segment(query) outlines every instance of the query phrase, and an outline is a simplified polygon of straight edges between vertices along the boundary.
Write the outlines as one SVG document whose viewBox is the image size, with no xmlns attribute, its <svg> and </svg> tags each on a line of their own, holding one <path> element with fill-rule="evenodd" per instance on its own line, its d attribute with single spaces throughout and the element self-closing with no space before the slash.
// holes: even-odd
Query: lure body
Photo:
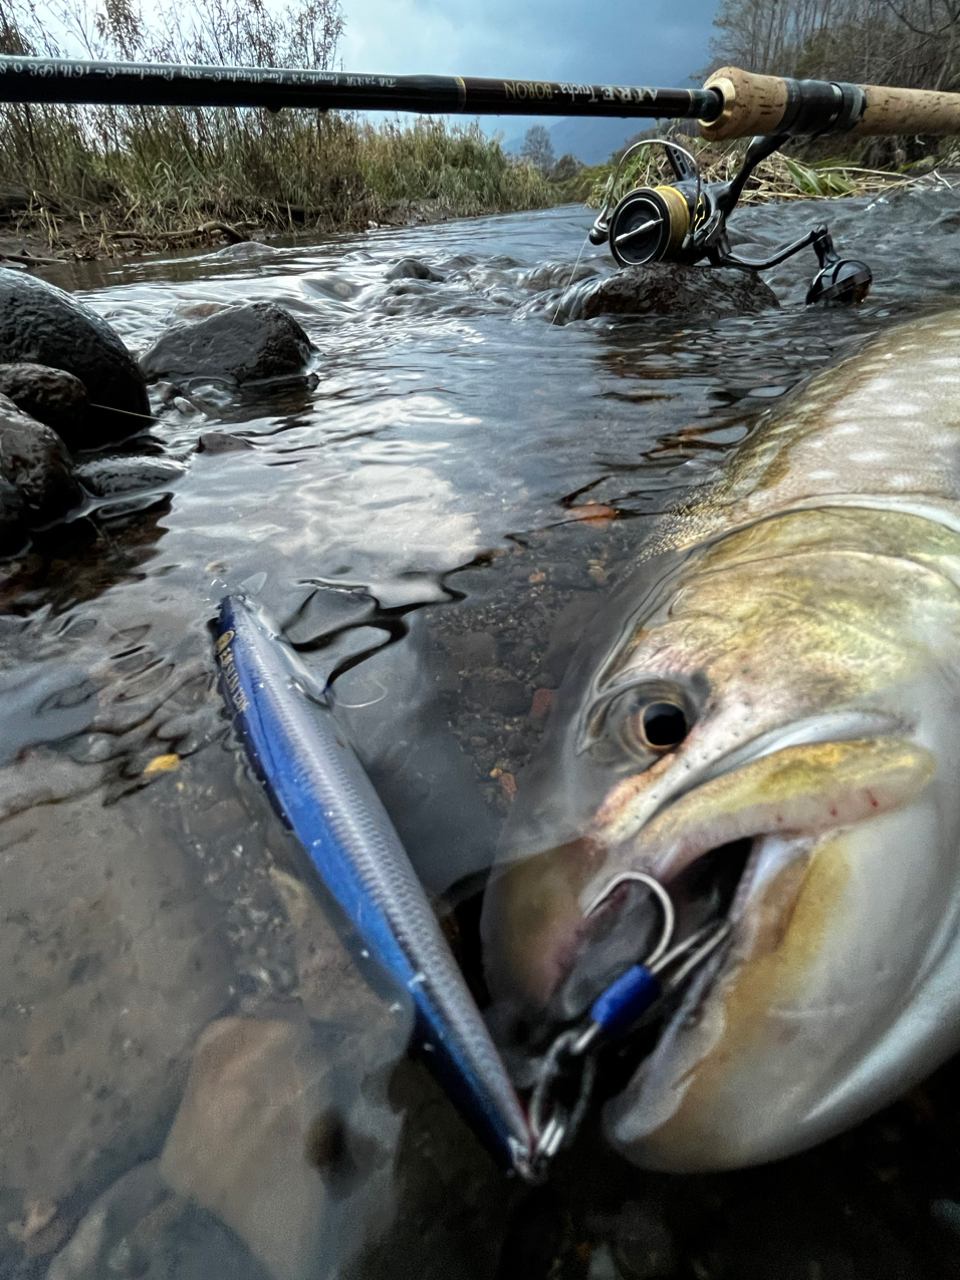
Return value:
<svg viewBox="0 0 960 1280">
<path fill-rule="evenodd" d="M 312 690 L 309 674 L 297 672 L 296 661 L 279 635 L 241 597 L 225 597 L 215 629 L 221 685 L 250 759 L 280 815 L 301 842 L 323 882 L 381 969 L 407 994 L 415 1009 L 417 1042 L 429 1067 L 487 1146 L 507 1165 L 527 1175 L 531 1143 L 526 1118 L 484 1023 L 406 853 L 373 786 L 322 697 Z"/>
</svg>

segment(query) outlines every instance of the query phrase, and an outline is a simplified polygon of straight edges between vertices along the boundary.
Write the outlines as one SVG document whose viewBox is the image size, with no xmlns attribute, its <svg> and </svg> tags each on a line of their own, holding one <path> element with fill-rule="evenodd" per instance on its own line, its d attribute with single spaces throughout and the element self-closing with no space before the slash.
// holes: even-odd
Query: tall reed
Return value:
<svg viewBox="0 0 960 1280">
<path fill-rule="evenodd" d="M 466 215 L 541 207 L 556 202 L 558 191 L 532 166 L 515 164 L 475 125 L 450 127 L 432 118 L 375 127 L 359 117 L 289 110 L 274 114 L 260 109 L 33 106 L 14 104 L 0 107 L 0 188 L 25 190 L 27 203 L 19 219 L 42 227 L 55 244 L 68 224 L 79 223 L 90 235 L 169 235 L 216 222 L 286 231 L 307 227 L 351 227 L 418 214 L 428 216 Z M 100 0 L 94 9 L 87 0 L 0 0 L 0 51 L 229 65 L 330 67 L 342 29 L 339 0 L 301 0 L 281 11 L 258 0 L 198 0 L 187 19 L 173 4 L 156 8 L 149 26 L 131 0 Z"/>
</svg>

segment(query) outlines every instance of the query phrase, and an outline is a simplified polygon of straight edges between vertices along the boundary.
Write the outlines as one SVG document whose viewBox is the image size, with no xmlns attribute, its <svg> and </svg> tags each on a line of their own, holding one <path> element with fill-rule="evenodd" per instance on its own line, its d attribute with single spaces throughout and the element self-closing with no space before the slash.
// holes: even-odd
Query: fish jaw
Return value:
<svg viewBox="0 0 960 1280">
<path fill-rule="evenodd" d="M 905 808 L 806 840 L 768 836 L 758 842 L 752 869 L 733 914 L 733 943 L 711 972 L 703 974 L 651 1054 L 623 1091 L 605 1107 L 604 1127 L 611 1145 L 643 1167 L 680 1172 L 738 1167 L 787 1156 L 854 1124 L 922 1078 L 954 1047 L 960 961 L 950 941 L 957 914 L 944 929 L 943 900 L 953 885 L 947 861 L 931 876 L 928 852 L 941 841 L 941 817 L 929 791 Z"/>
</svg>

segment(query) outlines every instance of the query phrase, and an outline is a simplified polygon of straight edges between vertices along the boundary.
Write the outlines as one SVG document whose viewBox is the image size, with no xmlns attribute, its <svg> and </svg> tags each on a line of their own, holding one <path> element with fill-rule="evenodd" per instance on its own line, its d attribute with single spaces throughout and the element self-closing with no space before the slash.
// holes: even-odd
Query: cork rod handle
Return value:
<svg viewBox="0 0 960 1280">
<path fill-rule="evenodd" d="M 723 97 L 723 110 L 714 122 L 700 122 L 700 133 L 705 138 L 719 140 L 778 132 L 788 106 L 788 82 L 780 77 L 750 73 L 737 68 L 725 67 L 711 75 L 704 87 L 717 89 Z M 860 119 L 848 132 L 848 136 L 857 137 L 872 135 L 913 134 L 947 135 L 960 134 L 960 94 L 926 90 L 862 86 L 867 105 Z"/>
</svg>

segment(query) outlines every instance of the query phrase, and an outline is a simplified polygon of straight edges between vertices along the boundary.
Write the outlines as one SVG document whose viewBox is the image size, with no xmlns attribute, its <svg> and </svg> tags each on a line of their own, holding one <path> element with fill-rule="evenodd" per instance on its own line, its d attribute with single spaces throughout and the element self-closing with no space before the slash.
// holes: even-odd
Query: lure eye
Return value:
<svg viewBox="0 0 960 1280">
<path fill-rule="evenodd" d="M 664 701 L 657 701 L 646 705 L 635 714 L 634 725 L 638 737 L 645 747 L 656 752 L 664 752 L 678 746 L 686 737 L 690 727 L 684 709 L 676 704 Z"/>
</svg>

